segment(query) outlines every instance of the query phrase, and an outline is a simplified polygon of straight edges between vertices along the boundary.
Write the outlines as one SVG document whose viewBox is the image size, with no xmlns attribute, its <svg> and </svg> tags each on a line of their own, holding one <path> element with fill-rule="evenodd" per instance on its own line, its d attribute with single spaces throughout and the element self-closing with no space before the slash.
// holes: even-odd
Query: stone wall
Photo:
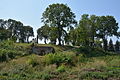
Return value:
<svg viewBox="0 0 120 80">
<path fill-rule="evenodd" d="M 44 55 L 50 53 L 55 53 L 55 49 L 53 47 L 43 46 L 33 46 L 32 49 L 32 53 L 34 53 L 40 55 Z"/>
</svg>

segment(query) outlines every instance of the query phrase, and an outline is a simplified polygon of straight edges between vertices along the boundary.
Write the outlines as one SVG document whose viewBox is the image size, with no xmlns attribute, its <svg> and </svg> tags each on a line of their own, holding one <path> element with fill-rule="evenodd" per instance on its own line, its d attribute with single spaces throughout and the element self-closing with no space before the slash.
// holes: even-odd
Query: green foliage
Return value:
<svg viewBox="0 0 120 80">
<path fill-rule="evenodd" d="M 90 35 L 91 33 L 91 29 L 89 21 L 89 16 L 88 18 L 89 15 L 88 14 L 84 14 L 83 16 L 82 14 L 82 18 L 79 22 L 79 28 L 78 26 L 80 36 L 79 37 L 79 42 L 80 42 L 82 46 L 89 46 L 91 37 Z"/>
<path fill-rule="evenodd" d="M 36 59 L 35 55 L 31 55 L 28 60 L 27 62 L 30 66 L 31 64 L 33 68 L 34 67 L 37 65 L 38 65 L 37 59 Z"/>
<path fill-rule="evenodd" d="M 50 32 L 48 31 L 50 31 L 50 27 L 47 25 L 45 25 L 43 26 L 37 30 L 38 37 L 41 41 L 43 38 L 46 45 L 46 41 L 49 37 Z"/>
<path fill-rule="evenodd" d="M 88 50 L 89 54 L 86 52 L 85 54 L 85 51 L 89 48 L 85 47 L 81 47 L 81 51 L 80 48 L 77 48 L 73 50 L 68 51 L 64 51 L 60 53 L 50 54 L 48 54 L 44 56 L 33 55 L 21 57 L 15 59 L 8 62 L 1 62 L 0 67 L 0 79 L 7 80 L 48 80 L 52 79 L 71 80 L 85 80 L 83 79 L 90 80 L 99 79 L 103 80 L 115 79 L 115 80 L 120 77 L 119 74 L 120 76 L 120 56 L 111 52 L 111 55 L 109 55 L 110 53 L 109 52 L 105 52 L 103 49 L 99 48 L 90 48 L 90 50 Z M 22 44 L 17 44 L 17 45 L 26 47 L 30 45 L 26 44 L 20 43 Z M 80 53 L 76 56 L 75 52 L 76 52 Z M 74 66 L 70 66 L 73 65 L 74 63 Z M 63 49 L 64 50 L 67 48 Z M 45 64 L 46 62 L 46 66 Z"/>
<path fill-rule="evenodd" d="M 48 74 L 45 73 L 43 74 L 42 75 L 42 79 L 45 80 L 50 80 L 51 76 L 51 75 L 47 73 Z"/>
<path fill-rule="evenodd" d="M 114 47 L 113 42 L 110 38 L 109 45 L 109 51 L 114 51 Z"/>
<path fill-rule="evenodd" d="M 83 74 L 83 76 L 82 74 L 80 78 L 83 79 L 104 79 L 108 78 L 108 75 L 104 74 L 106 73 L 94 72 L 87 72 Z"/>
<path fill-rule="evenodd" d="M 20 51 L 12 50 L 0 49 L 0 61 L 7 61 L 7 60 L 15 58 L 17 56 L 23 56 L 24 54 L 24 52 Z"/>
<path fill-rule="evenodd" d="M 49 43 L 53 44 L 56 44 L 57 41 L 56 41 L 58 37 L 58 28 L 56 27 L 50 27 L 50 29 L 49 33 L 50 31 L 49 38 L 51 42 Z"/>
<path fill-rule="evenodd" d="M 106 52 L 108 49 L 108 43 L 107 39 L 104 39 L 103 42 L 103 47 Z"/>
<path fill-rule="evenodd" d="M 71 42 L 73 46 L 76 45 L 80 45 L 78 41 L 78 37 L 80 37 L 80 34 L 78 34 L 78 29 L 76 28 L 77 29 L 73 29 L 69 31 L 69 33 L 68 37 L 69 35 L 68 39 L 69 37 L 68 43 Z M 76 36 L 77 36 L 77 37 L 76 38 Z"/>
<path fill-rule="evenodd" d="M 92 48 L 83 46 L 81 47 L 80 47 L 78 51 L 81 53 L 90 54 L 90 53 L 92 50 Z"/>
<path fill-rule="evenodd" d="M 63 27 L 67 27 L 69 29 L 73 26 L 71 25 L 76 23 L 76 22 L 74 18 L 75 18 L 75 15 L 74 14 L 68 6 L 63 4 L 60 4 L 56 3 L 58 4 L 53 4 L 48 6 L 44 12 L 43 14 L 42 21 L 45 23 L 50 25 L 51 26 L 59 28 L 58 29 L 58 34 L 59 36 L 58 37 L 59 45 L 61 45 L 61 37 L 64 36 L 63 33 L 64 30 Z"/>
<path fill-rule="evenodd" d="M 107 36 L 114 36 L 112 35 L 117 36 L 118 36 L 118 31 L 117 33 L 119 26 L 118 28 L 118 24 L 113 16 L 101 16 L 100 15 L 98 24 L 98 28 L 99 34 L 98 32 L 99 35 L 97 36 L 103 39 L 106 39 Z"/>
<path fill-rule="evenodd" d="M 115 51 L 119 51 L 120 50 L 119 46 L 120 47 L 119 41 L 117 39 L 115 46 Z"/>
<path fill-rule="evenodd" d="M 57 68 L 57 72 L 65 72 L 66 69 L 64 68 L 66 68 L 65 65 L 62 65 Z"/>
<path fill-rule="evenodd" d="M 26 49 L 22 47 L 22 49 L 20 46 L 16 46 L 14 42 L 10 40 L 8 40 L 0 42 L 0 61 L 6 61 L 10 59 L 16 58 L 18 56 L 24 56 L 30 53 L 27 52 L 30 50 L 28 48 Z M 24 49 L 25 49 L 25 50 L 24 51 Z M 28 50 L 27 51 L 27 49 L 28 49 Z"/>
<path fill-rule="evenodd" d="M 101 48 L 96 48 L 84 47 L 80 47 L 78 50 L 78 52 L 84 54 L 85 57 L 97 57 L 102 56 L 111 55 L 115 53 L 104 52 L 106 51 Z"/>
<path fill-rule="evenodd" d="M 10 31 L 3 28 L 0 28 L 0 40 L 5 40 L 9 38 L 10 36 Z"/>
<path fill-rule="evenodd" d="M 76 54 L 71 54 L 71 55 L 63 53 L 56 53 L 54 54 L 49 54 L 45 55 L 44 59 L 46 64 L 57 64 L 58 66 L 63 63 L 68 64 L 72 64 L 70 65 L 75 64 L 73 62 L 73 58 L 75 55 Z"/>
<path fill-rule="evenodd" d="M 10 38 L 15 40 L 15 43 L 18 38 L 19 42 L 28 42 L 28 40 L 30 36 L 34 36 L 33 28 L 29 26 L 24 26 L 22 22 L 11 19 L 7 19 L 9 20 L 4 20 L 6 21 L 2 20 L 1 19 L 0 24 L 3 26 L 0 26 L 0 40 L 8 40 L 6 39 Z"/>
<path fill-rule="evenodd" d="M 89 61 L 89 59 L 85 57 L 87 56 L 83 53 L 82 53 L 77 56 L 78 60 L 77 62 L 80 63 L 85 63 Z"/>
<path fill-rule="evenodd" d="M 14 42 L 10 40 L 5 40 L 1 42 L 0 43 L 0 47 L 1 49 L 5 49 L 12 50 L 14 47 Z"/>
</svg>

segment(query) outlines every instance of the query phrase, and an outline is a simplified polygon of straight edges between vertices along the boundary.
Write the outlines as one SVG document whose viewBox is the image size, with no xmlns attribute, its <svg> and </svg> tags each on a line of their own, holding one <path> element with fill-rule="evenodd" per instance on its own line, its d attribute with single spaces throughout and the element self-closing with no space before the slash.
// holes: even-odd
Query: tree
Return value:
<svg viewBox="0 0 120 80">
<path fill-rule="evenodd" d="M 115 46 L 115 51 L 119 51 L 120 49 L 120 45 L 118 40 L 117 39 Z"/>
<path fill-rule="evenodd" d="M 82 14 L 82 18 L 79 22 L 79 25 L 78 30 L 77 30 L 80 35 L 79 37 L 79 41 L 77 41 L 81 43 L 81 45 L 85 46 L 89 46 L 91 41 L 91 30 L 90 21 L 88 16 L 90 16 L 88 14 L 84 14 L 83 16 Z"/>
<path fill-rule="evenodd" d="M 30 26 L 24 26 L 24 34 L 26 38 L 26 41 L 29 42 L 29 37 L 34 36 L 33 28 Z"/>
<path fill-rule="evenodd" d="M 104 45 L 105 43 L 106 41 L 108 36 L 113 36 L 113 35 L 118 37 L 119 36 L 118 33 L 118 27 L 119 29 L 118 24 L 113 16 L 100 16 L 98 22 L 97 36 L 97 37 L 102 38 L 103 42 Z M 104 46 L 104 47 L 105 47 L 106 46 Z"/>
<path fill-rule="evenodd" d="M 5 40 L 9 38 L 10 38 L 10 31 L 3 28 L 0 28 L 0 41 Z"/>
<path fill-rule="evenodd" d="M 49 37 L 49 33 L 50 29 L 48 25 L 45 25 L 43 26 L 37 30 L 37 34 L 39 39 L 41 40 L 44 39 L 44 43 L 47 44 L 46 42 Z"/>
<path fill-rule="evenodd" d="M 4 30 L 0 32 L 3 32 L 0 34 L 4 35 L 3 34 L 5 35 L 5 33 L 7 38 L 8 35 L 6 34 L 9 34 L 9 38 L 15 41 L 16 43 L 16 40 L 19 40 L 19 42 L 26 42 L 27 39 L 27 43 L 29 38 L 29 37 L 34 35 L 33 30 L 33 28 L 29 26 L 24 26 L 22 22 L 11 19 L 5 20 L 5 21 L 1 19 L 0 20 L 0 28 L 1 28 Z"/>
<path fill-rule="evenodd" d="M 4 27 L 5 21 L 3 19 L 0 19 L 0 28 L 2 29 L 6 27 Z"/>
<path fill-rule="evenodd" d="M 106 52 L 108 49 L 108 43 L 106 38 L 104 41 L 103 47 Z"/>
<path fill-rule="evenodd" d="M 56 27 L 50 27 L 50 28 L 49 34 L 50 32 L 49 36 L 50 42 L 52 44 L 56 44 L 58 36 L 58 28 Z"/>
<path fill-rule="evenodd" d="M 77 41 L 77 45 L 79 43 L 80 44 L 81 42 L 81 45 L 85 46 L 89 46 L 94 47 L 95 43 L 95 39 L 97 30 L 97 25 L 98 17 L 94 15 L 89 16 L 88 14 L 83 14 L 80 21 L 79 20 L 79 24 L 77 28 L 76 29 L 77 33 L 76 31 L 77 35 L 76 33 L 78 39 L 77 39 L 76 43 Z"/>
<path fill-rule="evenodd" d="M 10 32 L 7 28 L 6 30 L 5 21 L 2 19 L 0 19 L 0 40 L 5 40 L 9 38 L 10 36 Z"/>
<path fill-rule="evenodd" d="M 63 4 L 51 4 L 53 5 L 49 5 L 49 7 L 47 7 L 43 14 L 42 21 L 43 22 L 49 24 L 51 26 L 57 27 L 58 29 L 58 34 L 59 36 L 58 37 L 59 45 L 61 45 L 61 41 L 62 33 L 63 28 L 67 27 L 69 29 L 73 26 L 71 25 L 76 23 L 76 22 L 74 18 L 75 18 L 75 15 L 74 14 L 68 6 Z"/>
<path fill-rule="evenodd" d="M 91 33 L 91 46 L 94 47 L 95 43 L 95 39 L 97 32 L 96 34 L 97 30 L 98 26 L 97 27 L 98 23 L 98 16 L 94 15 L 91 15 L 89 19 L 90 23 L 90 25 L 91 29 L 90 27 Z"/>
<path fill-rule="evenodd" d="M 109 51 L 114 51 L 114 47 L 112 39 L 110 39 L 109 44 Z"/>
<path fill-rule="evenodd" d="M 15 37 L 20 41 L 24 42 L 25 37 L 24 34 L 24 30 L 23 23 L 22 23 L 19 21 L 14 20 L 12 19 L 8 19 L 5 24 L 5 27 L 6 25 L 9 30 L 10 30 L 11 34 L 10 33 L 11 37 Z"/>
<path fill-rule="evenodd" d="M 68 39 L 69 37 L 68 43 L 71 42 L 73 44 L 71 45 L 76 45 L 77 39 L 76 35 L 78 35 L 76 33 L 78 32 L 76 30 L 78 29 L 73 29 L 69 31 L 69 35 Z"/>
</svg>

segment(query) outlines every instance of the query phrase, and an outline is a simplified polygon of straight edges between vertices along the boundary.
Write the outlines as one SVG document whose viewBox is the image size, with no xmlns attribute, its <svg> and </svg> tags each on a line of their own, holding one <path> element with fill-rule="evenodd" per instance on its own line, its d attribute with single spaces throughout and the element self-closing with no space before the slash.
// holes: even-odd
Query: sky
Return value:
<svg viewBox="0 0 120 80">
<path fill-rule="evenodd" d="M 120 0 L 0 0 L 0 19 L 6 19 L 4 20 L 10 19 L 8 18 L 14 19 L 18 21 L 20 21 L 25 25 L 29 25 L 33 27 L 35 32 L 35 36 L 36 34 L 36 30 L 42 26 L 44 24 L 40 22 L 42 21 L 41 20 L 42 14 L 48 6 L 49 5 L 55 3 L 61 3 L 66 4 L 71 8 L 72 12 L 74 12 L 76 16 L 76 20 L 79 21 L 81 17 L 82 14 L 90 14 L 90 15 L 94 14 L 98 16 L 107 15 L 111 15 L 115 17 L 118 23 L 120 23 L 120 9 L 119 4 L 120 6 Z"/>
</svg>

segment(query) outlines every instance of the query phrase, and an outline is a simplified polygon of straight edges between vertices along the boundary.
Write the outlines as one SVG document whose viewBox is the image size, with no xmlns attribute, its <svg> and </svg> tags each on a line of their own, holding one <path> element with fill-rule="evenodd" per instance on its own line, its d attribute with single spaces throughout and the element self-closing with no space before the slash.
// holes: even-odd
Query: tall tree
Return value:
<svg viewBox="0 0 120 80">
<path fill-rule="evenodd" d="M 69 38 L 68 43 L 70 43 L 75 46 L 75 45 L 79 45 L 80 44 L 79 41 L 80 34 L 78 30 L 78 26 L 77 28 L 70 30 L 68 34 L 68 40 Z"/>
<path fill-rule="evenodd" d="M 74 18 L 75 18 L 75 15 L 74 14 L 68 6 L 63 4 L 51 4 L 53 5 L 49 5 L 49 7 L 47 7 L 43 14 L 42 20 L 45 24 L 46 23 L 50 25 L 58 28 L 58 36 L 59 34 L 58 38 L 59 44 L 60 46 L 61 44 L 62 31 L 64 27 L 71 28 L 73 23 L 74 25 L 76 22 Z"/>
<path fill-rule="evenodd" d="M 106 52 L 108 49 L 108 42 L 106 38 L 104 41 L 103 47 Z"/>
<path fill-rule="evenodd" d="M 25 36 L 24 38 L 24 30 L 23 23 L 19 22 L 21 21 L 12 20 L 14 19 L 9 19 L 5 22 L 7 23 L 5 24 L 7 27 L 11 32 L 11 37 L 15 37 L 20 41 L 24 42 L 23 38 L 24 40 Z"/>
<path fill-rule="evenodd" d="M 10 38 L 10 31 L 6 29 L 2 28 L 0 28 L 0 41 L 5 40 L 9 38 Z"/>
<path fill-rule="evenodd" d="M 50 27 L 50 28 L 49 34 L 50 32 L 49 36 L 50 42 L 52 44 L 56 44 L 58 36 L 58 28 L 56 27 Z"/>
<path fill-rule="evenodd" d="M 82 18 L 79 22 L 79 24 L 78 31 L 80 35 L 79 40 L 81 41 L 78 41 L 82 44 L 81 45 L 85 46 L 89 46 L 91 41 L 91 28 L 90 24 L 89 15 L 88 14 L 84 14 L 83 16 L 82 14 Z"/>
<path fill-rule="evenodd" d="M 113 36 L 113 35 L 118 37 L 119 36 L 118 33 L 118 27 L 119 29 L 118 24 L 113 16 L 100 16 L 99 19 L 98 24 L 97 37 L 102 38 L 103 42 L 103 44 L 105 44 L 105 40 L 106 42 L 108 36 Z"/>
<path fill-rule="evenodd" d="M 47 42 L 45 41 L 47 41 L 49 37 L 49 33 L 50 29 L 48 25 L 45 25 L 43 26 L 37 30 L 37 34 L 39 39 L 41 40 L 44 39 L 44 43 L 47 44 Z"/>
<path fill-rule="evenodd" d="M 30 26 L 24 26 L 24 34 L 26 38 L 26 41 L 29 42 L 29 37 L 35 36 L 34 35 L 33 28 Z"/>
<path fill-rule="evenodd" d="M 118 40 L 117 39 L 115 46 L 115 51 L 120 51 L 120 45 Z"/>
<path fill-rule="evenodd" d="M 91 46 L 94 47 L 95 43 L 95 39 L 97 32 L 96 34 L 97 30 L 98 26 L 97 27 L 98 23 L 98 16 L 94 15 L 91 15 L 89 19 L 90 23 L 91 30 L 90 28 L 91 34 Z"/>
<path fill-rule="evenodd" d="M 114 51 L 114 47 L 112 39 L 110 39 L 109 44 L 109 51 Z"/>
<path fill-rule="evenodd" d="M 0 19 L 0 27 L 1 29 L 6 27 L 4 27 L 5 21 L 2 19 Z"/>
<path fill-rule="evenodd" d="M 10 36 L 10 31 L 6 28 L 5 23 L 6 22 L 2 19 L 0 19 L 0 39 L 1 41 L 4 40 L 8 39 Z"/>
</svg>

